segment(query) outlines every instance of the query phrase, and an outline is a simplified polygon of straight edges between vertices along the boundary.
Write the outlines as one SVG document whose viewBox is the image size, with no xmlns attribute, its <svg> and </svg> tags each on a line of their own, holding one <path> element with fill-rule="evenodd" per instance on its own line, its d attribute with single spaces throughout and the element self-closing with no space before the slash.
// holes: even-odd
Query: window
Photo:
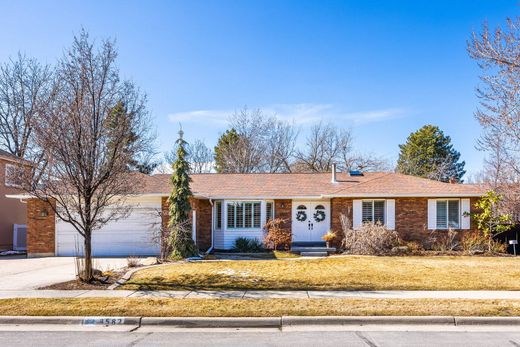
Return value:
<svg viewBox="0 0 520 347">
<path fill-rule="evenodd" d="M 436 221 L 437 229 L 458 229 L 460 226 L 459 215 L 460 217 L 459 208 L 459 200 L 437 200 L 436 211 L 437 212 Z"/>
<path fill-rule="evenodd" d="M 219 229 L 219 231 L 222 227 L 222 202 L 218 201 L 215 204 L 215 223 L 216 229 Z"/>
<path fill-rule="evenodd" d="M 378 222 L 384 225 L 385 221 L 385 200 L 368 200 L 362 202 L 362 223 L 376 223 Z"/>
<path fill-rule="evenodd" d="M 266 221 L 268 221 L 274 219 L 274 206 L 273 202 L 266 202 Z"/>
<path fill-rule="evenodd" d="M 15 165 L 9 164 L 5 164 L 5 186 L 12 187 L 20 187 L 20 185 L 16 183 L 17 177 L 17 168 Z"/>
<path fill-rule="evenodd" d="M 232 203 L 227 203 L 227 229 L 243 229 L 260 228 L 261 222 L 261 206 L 260 202 L 236 202 Z"/>
</svg>

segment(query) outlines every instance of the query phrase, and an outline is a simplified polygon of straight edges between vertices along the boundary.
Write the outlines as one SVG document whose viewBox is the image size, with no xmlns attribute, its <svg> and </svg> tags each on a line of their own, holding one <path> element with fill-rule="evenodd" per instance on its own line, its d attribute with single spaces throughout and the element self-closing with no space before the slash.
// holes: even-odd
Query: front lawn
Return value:
<svg viewBox="0 0 520 347">
<path fill-rule="evenodd" d="M 427 299 L 182 299 L 160 298 L 93 298 L 27 299 L 0 299 L 0 311 L 2 315 L 17 316 L 134 316 L 161 317 L 242 317 L 246 316 L 267 317 L 287 315 L 298 316 L 436 316 L 520 316 L 520 300 L 449 300 Z"/>
<path fill-rule="evenodd" d="M 520 290 L 520 259 L 511 257 L 384 257 L 362 256 L 339 256 L 320 259 L 262 260 L 249 260 L 198 262 L 175 264 L 150 268 L 139 271 L 124 285 L 119 289 L 162 290 L 187 289 L 205 290 L 261 290 L 265 289 L 282 290 Z"/>
</svg>

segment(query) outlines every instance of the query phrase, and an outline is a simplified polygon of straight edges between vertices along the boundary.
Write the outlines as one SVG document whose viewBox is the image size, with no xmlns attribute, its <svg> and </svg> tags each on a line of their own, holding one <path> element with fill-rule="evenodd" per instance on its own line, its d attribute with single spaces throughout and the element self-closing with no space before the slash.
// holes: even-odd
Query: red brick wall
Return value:
<svg viewBox="0 0 520 347">
<path fill-rule="evenodd" d="M 292 224 L 291 222 L 292 218 L 292 200 L 288 199 L 280 199 L 274 201 L 275 218 L 279 218 L 284 220 L 283 228 L 285 228 L 291 230 Z"/>
<path fill-rule="evenodd" d="M 428 239 L 430 232 L 427 228 L 428 213 L 427 208 L 427 204 L 428 198 L 395 198 L 395 222 L 396 230 L 403 239 L 409 241 L 417 241 L 421 242 Z M 352 203 L 353 199 L 349 198 L 333 198 L 331 201 L 331 229 L 336 232 L 338 238 L 334 243 L 336 247 L 340 246 L 343 237 L 340 216 L 342 213 L 347 215 L 352 223 Z M 471 213 L 476 212 L 474 206 L 478 198 L 470 198 L 471 209 Z M 471 221 L 471 229 L 477 229 L 473 218 Z"/>
<path fill-rule="evenodd" d="M 29 257 L 34 256 L 51 256 L 55 255 L 55 215 L 52 209 L 47 202 L 42 201 L 34 198 L 27 201 L 27 252 Z M 46 212 L 47 216 L 43 216 Z"/>
<path fill-rule="evenodd" d="M 330 202 L 331 210 L 331 230 L 335 232 L 338 237 L 332 242 L 332 246 L 340 248 L 343 240 L 343 236 L 341 220 L 341 214 L 345 215 L 349 220 L 351 226 L 352 224 L 353 199 L 348 198 L 332 198 Z"/>
<path fill-rule="evenodd" d="M 212 213 L 212 208 L 209 200 L 205 199 L 191 199 L 191 203 L 192 209 L 196 210 L 196 220 L 197 218 L 196 232 L 197 246 L 202 250 L 207 250 L 211 245 L 211 235 Z M 162 208 L 162 222 L 163 228 L 167 226 L 169 219 L 169 206 L 166 197 L 163 197 L 161 202 Z M 192 215 L 190 213 L 190 220 Z"/>
</svg>

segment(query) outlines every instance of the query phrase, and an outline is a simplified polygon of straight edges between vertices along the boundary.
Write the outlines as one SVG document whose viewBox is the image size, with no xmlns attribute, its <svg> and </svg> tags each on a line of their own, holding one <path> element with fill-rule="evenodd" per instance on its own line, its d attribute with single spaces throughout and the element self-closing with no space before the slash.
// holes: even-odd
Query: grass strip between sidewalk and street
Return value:
<svg viewBox="0 0 520 347">
<path fill-rule="evenodd" d="M 148 268 L 136 272 L 129 281 L 117 289 L 140 290 L 276 290 L 520 290 L 520 258 L 508 257 L 427 256 L 387 257 L 367 256 L 336 256 L 322 259 L 300 259 L 215 261 L 175 264 Z"/>
<path fill-rule="evenodd" d="M 64 298 L 57 299 L 38 298 L 21 298 L 17 299 L 0 299 L 0 311 L 2 316 L 136 316 L 159 317 L 249 317 L 304 316 L 471 316 L 520 316 L 520 300 L 407 299 L 189 299 L 155 298 Z"/>
</svg>

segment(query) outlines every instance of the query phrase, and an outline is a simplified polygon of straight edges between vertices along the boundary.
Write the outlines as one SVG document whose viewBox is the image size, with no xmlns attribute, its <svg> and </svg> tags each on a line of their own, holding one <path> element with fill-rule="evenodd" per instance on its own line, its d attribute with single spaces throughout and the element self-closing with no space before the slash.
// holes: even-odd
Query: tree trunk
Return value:
<svg viewBox="0 0 520 347">
<path fill-rule="evenodd" d="M 91 243 L 91 232 L 89 231 L 85 233 L 84 244 L 84 266 L 83 273 L 80 277 L 84 282 L 88 282 L 92 281 L 93 277 L 92 261 L 92 257 L 91 252 L 92 254 Z"/>
</svg>

